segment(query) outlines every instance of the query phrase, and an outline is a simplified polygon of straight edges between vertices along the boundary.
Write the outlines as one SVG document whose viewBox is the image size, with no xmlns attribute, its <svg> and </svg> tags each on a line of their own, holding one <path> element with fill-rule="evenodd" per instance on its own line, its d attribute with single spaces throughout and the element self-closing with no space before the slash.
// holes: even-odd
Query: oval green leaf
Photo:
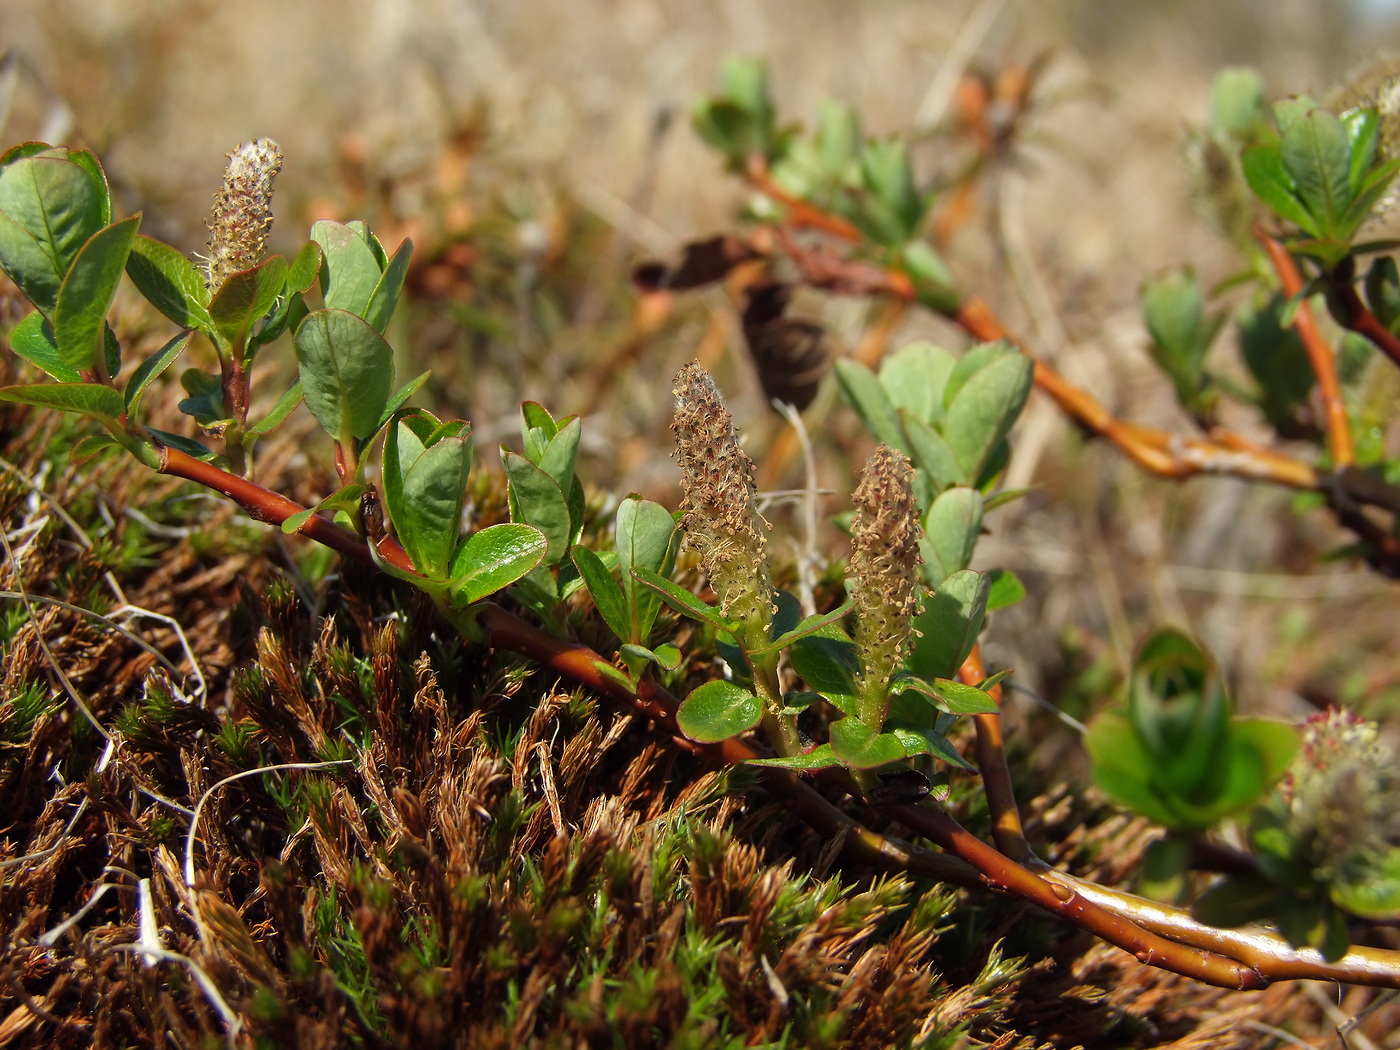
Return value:
<svg viewBox="0 0 1400 1050">
<path fill-rule="evenodd" d="M 715 743 L 731 738 L 752 728 L 762 720 L 762 703 L 756 695 L 731 682 L 717 680 L 703 684 L 688 695 L 678 709 L 677 724 L 686 737 L 699 743 Z"/>
<path fill-rule="evenodd" d="M 334 440 L 342 441 L 349 437 L 364 439 L 375 433 L 390 397 L 394 379 L 393 351 L 381 335 L 361 318 L 343 309 L 324 309 L 312 313 L 300 324 L 295 337 L 295 348 L 305 402 L 313 415 Z"/>
<path fill-rule="evenodd" d="M 460 546 L 453 560 L 451 578 L 452 598 L 459 603 L 471 604 L 512 584 L 528 573 L 543 561 L 547 547 L 546 539 L 537 529 L 518 523 L 503 523 L 475 532 Z"/>
</svg>

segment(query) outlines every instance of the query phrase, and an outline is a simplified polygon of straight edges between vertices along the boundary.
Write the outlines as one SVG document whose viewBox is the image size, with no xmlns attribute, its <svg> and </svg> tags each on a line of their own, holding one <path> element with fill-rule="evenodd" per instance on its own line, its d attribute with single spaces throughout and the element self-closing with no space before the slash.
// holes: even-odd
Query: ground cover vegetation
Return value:
<svg viewBox="0 0 1400 1050">
<path fill-rule="evenodd" d="M 1165 626 L 1140 643 L 1117 700 L 1087 727 L 1096 796 L 1019 771 L 1001 720 L 1010 667 L 988 673 L 978 641 L 989 617 L 1026 597 L 1014 572 L 971 569 L 996 510 L 1026 493 L 1003 486 L 1017 421 L 1034 391 L 1148 472 L 1175 480 L 1213 472 L 1298 491 L 1300 511 L 1330 515 L 1355 541 L 1340 553 L 1387 577 L 1400 573 L 1400 471 L 1385 442 L 1387 376 L 1400 360 L 1400 281 L 1389 243 L 1366 233 L 1398 173 L 1393 84 L 1385 75 L 1331 98 L 1271 100 L 1255 73 L 1226 71 L 1191 150 L 1216 221 L 1240 253 L 1240 273 L 1216 313 L 1190 269 L 1145 282 L 1141 302 L 1153 358 L 1194 430 L 1172 433 L 1121 420 L 1057 373 L 960 284 L 950 244 L 988 170 L 1007 158 L 1035 92 L 1037 66 L 966 81 L 956 124 L 970 161 L 954 178 L 920 182 L 907 140 L 865 138 L 856 113 L 831 103 L 809 131 L 777 114 L 762 64 L 735 60 L 692 114 L 696 130 L 753 192 L 732 230 L 634 270 L 635 330 L 599 375 L 625 370 L 691 291 L 723 283 L 765 390 L 790 426 L 766 453 L 765 472 L 815 458 L 800 413 L 833 386 L 859 422 L 839 541 L 819 550 L 815 480 L 795 494 L 807 546 L 797 558 L 773 541 L 756 468 L 711 373 L 691 362 L 670 381 L 678 505 L 597 487 L 580 468 L 585 422 L 529 400 L 497 457 L 478 456 L 471 423 L 410 405 L 434 380 L 413 368 L 403 315 L 461 279 L 471 235 L 448 229 L 420 255 L 358 221 L 319 220 L 294 256 L 266 254 L 280 149 L 261 139 L 234 150 L 197 260 L 142 232 L 143 215 L 122 216 L 93 152 L 26 142 L 0 156 L 0 263 L 12 284 L 5 402 L 6 646 L 3 734 L 6 1040 L 18 1045 L 843 1046 L 1258 1045 L 1264 1030 L 1241 1025 L 1249 990 L 1292 1004 L 1291 981 L 1399 988 L 1400 845 L 1392 752 L 1374 722 L 1331 708 L 1301 726 L 1235 714 L 1224 674 L 1189 630 Z M 791 307 L 807 293 L 871 299 L 876 317 L 855 353 L 833 359 L 825 332 Z M 953 321 L 966 345 L 890 344 L 896 321 L 913 309 Z M 1253 411 L 1274 438 L 1246 437 L 1220 423 L 1230 402 Z M 1238 337 L 1243 373 L 1206 362 L 1226 327 Z"/>
</svg>

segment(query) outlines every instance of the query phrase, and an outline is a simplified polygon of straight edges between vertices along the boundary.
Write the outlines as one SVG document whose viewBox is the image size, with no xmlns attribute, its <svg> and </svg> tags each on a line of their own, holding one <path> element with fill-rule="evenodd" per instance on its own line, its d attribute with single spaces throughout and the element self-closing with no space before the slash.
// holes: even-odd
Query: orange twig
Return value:
<svg viewBox="0 0 1400 1050">
<path fill-rule="evenodd" d="M 1338 469 L 1350 466 L 1355 460 L 1350 424 L 1336 371 L 1334 352 L 1318 331 L 1310 308 L 1306 301 L 1299 300 L 1294 316 L 1293 327 L 1303 344 L 1316 378 L 1327 431 L 1329 450 L 1333 461 Z M 1303 281 L 1295 260 L 1283 245 L 1259 226 L 1253 232 L 1266 251 L 1279 277 L 1284 295 L 1291 299 L 1299 296 L 1303 289 Z"/>
</svg>

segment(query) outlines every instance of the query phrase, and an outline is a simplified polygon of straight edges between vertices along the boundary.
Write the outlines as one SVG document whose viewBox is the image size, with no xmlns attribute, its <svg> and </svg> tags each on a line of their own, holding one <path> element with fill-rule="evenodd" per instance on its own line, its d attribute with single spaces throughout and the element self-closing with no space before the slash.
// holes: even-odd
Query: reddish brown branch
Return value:
<svg viewBox="0 0 1400 1050">
<path fill-rule="evenodd" d="M 1350 423 L 1336 370 L 1334 352 L 1319 332 L 1308 303 L 1300 299 L 1296 305 L 1293 326 L 1303 345 L 1316 379 L 1327 432 L 1329 450 L 1335 467 L 1340 470 L 1351 465 L 1355 459 Z M 1279 277 L 1283 294 L 1290 299 L 1301 296 L 1303 281 L 1296 262 L 1286 248 L 1259 226 L 1253 232 L 1267 253 Z"/>
<path fill-rule="evenodd" d="M 976 736 L 975 751 L 992 820 L 992 834 L 1001 852 L 1020 862 L 1028 862 L 1035 854 L 1026 838 L 1005 753 L 1000 713 L 973 715 Z M 975 645 L 959 670 L 959 678 L 965 683 L 976 686 L 987 676 L 980 657 L 980 647 Z M 1003 698 L 1001 685 L 995 685 L 988 693 L 1000 708 Z"/>
<path fill-rule="evenodd" d="M 1221 987 L 1240 989 L 1259 989 L 1270 983 L 1256 969 L 1231 958 L 1183 945 L 1150 932 L 1101 907 L 1069 885 L 1051 882 L 1008 858 L 968 832 L 934 802 L 921 806 L 896 807 L 893 812 L 901 822 L 979 869 L 990 887 L 1019 896 L 1133 954 L 1142 963 L 1159 967 Z"/>
</svg>

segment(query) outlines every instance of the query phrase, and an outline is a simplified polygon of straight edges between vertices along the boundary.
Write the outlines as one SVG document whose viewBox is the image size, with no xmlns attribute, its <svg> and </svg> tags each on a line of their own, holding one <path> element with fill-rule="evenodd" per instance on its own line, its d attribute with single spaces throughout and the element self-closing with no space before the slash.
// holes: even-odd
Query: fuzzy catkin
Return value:
<svg viewBox="0 0 1400 1050">
<path fill-rule="evenodd" d="M 262 259 L 273 220 L 271 210 L 274 181 L 281 168 L 283 157 L 277 144 L 269 139 L 260 139 L 239 146 L 229 154 L 223 187 L 216 197 L 209 221 L 208 257 L 205 286 L 212 292 L 216 292 L 230 275 L 256 266 Z"/>
<path fill-rule="evenodd" d="M 672 427 L 681 474 L 683 526 L 689 544 L 700 553 L 706 573 L 720 601 L 722 611 L 751 625 L 766 625 L 771 620 L 773 587 L 766 556 L 765 523 L 755 506 L 754 464 L 740 446 L 730 413 L 711 376 L 695 362 L 682 367 L 673 386 L 675 405 Z"/>
<path fill-rule="evenodd" d="M 883 687 L 901 666 L 912 627 L 920 556 L 918 510 L 912 487 L 912 468 L 905 455 L 882 444 L 867 462 L 853 500 L 856 509 L 852 525 L 853 537 L 848 573 L 848 590 L 855 603 L 856 621 L 855 639 L 864 682 Z"/>
</svg>

